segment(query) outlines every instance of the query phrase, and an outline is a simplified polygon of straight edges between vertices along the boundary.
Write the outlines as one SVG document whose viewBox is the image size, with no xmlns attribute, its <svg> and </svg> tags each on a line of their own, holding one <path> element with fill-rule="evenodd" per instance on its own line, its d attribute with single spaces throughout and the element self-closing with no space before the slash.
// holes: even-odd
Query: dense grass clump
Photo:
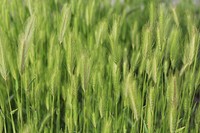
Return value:
<svg viewBox="0 0 200 133">
<path fill-rule="evenodd" d="M 182 132 L 187 133 L 189 132 L 200 133 L 200 53 L 199 49 L 200 41 L 200 13 L 199 6 L 195 4 L 190 0 L 184 1 L 174 4 L 159 0 L 123 0 L 125 1 L 94 0 L 0 0 L 0 114 L 0 133 L 53 133 L 66 132 L 70 133 L 74 132 L 89 133 L 127 133 L 155 133 Z"/>
</svg>

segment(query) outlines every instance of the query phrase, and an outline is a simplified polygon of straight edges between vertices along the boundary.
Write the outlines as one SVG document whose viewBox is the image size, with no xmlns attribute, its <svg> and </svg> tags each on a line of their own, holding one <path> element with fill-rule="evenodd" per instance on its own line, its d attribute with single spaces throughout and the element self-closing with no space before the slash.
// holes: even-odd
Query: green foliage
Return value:
<svg viewBox="0 0 200 133">
<path fill-rule="evenodd" d="M 105 133 L 120 132 L 136 133 L 143 132 L 147 133 L 184 132 L 200 132 L 200 108 L 199 104 L 200 68 L 199 55 L 200 36 L 199 29 L 200 25 L 199 8 L 190 1 L 181 1 L 178 5 L 173 5 L 165 1 L 155 0 L 146 1 L 142 0 L 117 0 L 112 2 L 108 0 L 28 0 L 0 0 L 0 133 L 31 133 L 40 132 L 49 133 L 70 132 L 97 133 L 101 132 Z"/>
</svg>

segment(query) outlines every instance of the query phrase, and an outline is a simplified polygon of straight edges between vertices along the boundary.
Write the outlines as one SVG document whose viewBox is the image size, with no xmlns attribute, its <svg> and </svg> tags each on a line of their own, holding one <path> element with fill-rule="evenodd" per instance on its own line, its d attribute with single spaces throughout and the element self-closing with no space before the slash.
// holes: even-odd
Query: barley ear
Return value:
<svg viewBox="0 0 200 133">
<path fill-rule="evenodd" d="M 196 41 L 195 43 L 196 39 L 196 34 L 193 34 L 192 38 L 191 39 L 189 51 L 189 64 L 191 65 L 194 59 L 195 53 L 195 45 Z"/>
<path fill-rule="evenodd" d="M 182 76 L 186 70 L 194 61 L 196 49 L 196 44 L 195 46 L 196 42 L 196 38 L 197 38 L 195 33 L 195 29 L 193 29 L 192 37 L 191 38 L 190 42 L 189 42 L 185 45 L 185 49 L 183 59 L 184 66 L 182 68 L 180 72 L 180 76 Z"/>
<path fill-rule="evenodd" d="M 134 115 L 135 120 L 139 120 L 140 114 L 140 99 L 141 101 L 140 96 L 140 94 L 138 93 L 136 80 L 133 79 L 131 75 L 131 73 L 129 73 L 129 75 L 127 77 L 126 85 L 128 93 L 129 100 L 130 106 Z"/>
<path fill-rule="evenodd" d="M 4 80 L 8 79 L 7 78 L 7 72 L 5 60 L 4 50 L 2 42 L 1 41 L 1 37 L 0 40 L 0 72 Z"/>
<path fill-rule="evenodd" d="M 155 14 L 156 16 L 155 11 L 155 4 L 152 2 L 150 2 L 149 12 L 150 14 L 149 15 L 150 19 L 149 17 L 151 27 L 153 27 L 154 22 L 155 18 Z"/>
<path fill-rule="evenodd" d="M 20 37 L 19 56 L 19 62 L 18 62 L 20 73 L 23 74 L 25 69 L 25 62 L 29 46 L 31 42 L 30 42 L 33 36 L 34 31 L 35 27 L 35 16 L 33 15 L 29 17 L 27 21 L 27 24 L 26 25 L 24 34 L 21 36 Z"/>
<path fill-rule="evenodd" d="M 104 125 L 102 130 L 103 132 L 101 133 L 109 133 L 113 130 L 111 130 L 112 123 L 112 119 L 108 118 L 108 119 L 104 121 Z"/>
<path fill-rule="evenodd" d="M 170 46 L 170 56 L 171 64 L 173 69 L 178 65 L 180 56 L 179 47 L 180 49 L 180 40 L 179 42 L 180 36 L 180 32 L 178 28 L 174 28 L 171 33 L 169 38 L 169 42 L 168 42 Z"/>
<path fill-rule="evenodd" d="M 173 6 L 172 9 L 174 20 L 177 26 L 179 26 L 179 22 L 178 17 L 176 11 L 176 10 Z"/>
<path fill-rule="evenodd" d="M 155 54 L 152 62 L 152 76 L 154 83 L 157 83 L 157 63 L 156 56 Z"/>
<path fill-rule="evenodd" d="M 97 45 L 102 44 L 105 38 L 106 38 L 107 28 L 108 30 L 108 25 L 106 21 L 104 21 L 100 22 L 100 24 L 98 26 L 96 32 L 95 30 L 95 35 L 96 43 Z"/>
<path fill-rule="evenodd" d="M 170 83 L 167 89 L 167 99 L 168 103 L 169 115 L 169 124 L 170 132 L 173 133 L 176 129 L 177 111 L 178 97 L 177 92 L 178 94 L 177 87 L 177 80 L 176 76 L 172 76 L 170 79 Z"/>
<path fill-rule="evenodd" d="M 64 45 L 65 49 L 67 54 L 65 55 L 67 56 L 66 59 L 67 65 L 67 69 L 71 77 L 72 74 L 73 76 L 73 70 L 74 72 L 76 58 L 75 55 L 76 57 L 75 51 L 76 53 L 75 48 L 75 42 L 74 44 L 75 40 L 74 42 L 75 38 L 74 40 L 72 33 L 69 34 L 67 40 L 68 38 L 67 45 Z"/>
<path fill-rule="evenodd" d="M 83 64 L 81 68 L 81 82 L 83 91 L 85 92 L 89 84 L 90 77 L 91 73 L 91 69 L 92 63 L 90 59 L 87 54 L 83 53 L 82 54 L 80 58 L 81 58 L 81 64 Z"/>
<path fill-rule="evenodd" d="M 65 33 L 66 31 L 66 29 L 69 24 L 71 17 L 71 10 L 69 6 L 67 5 L 69 4 L 65 4 L 62 9 L 62 15 L 60 27 L 59 36 L 59 40 L 60 44 L 63 42 Z"/>
<path fill-rule="evenodd" d="M 115 50 L 115 48 L 118 40 L 120 25 L 120 18 L 119 17 L 115 18 L 115 19 L 112 26 L 111 32 L 109 36 L 111 48 L 112 54 Z"/>
<path fill-rule="evenodd" d="M 149 133 L 153 133 L 153 117 L 154 119 L 153 115 L 154 111 L 154 106 L 155 100 L 154 102 L 155 98 L 155 92 L 153 86 L 151 89 L 150 87 L 149 98 L 148 104 L 147 115 L 147 124 Z"/>
</svg>

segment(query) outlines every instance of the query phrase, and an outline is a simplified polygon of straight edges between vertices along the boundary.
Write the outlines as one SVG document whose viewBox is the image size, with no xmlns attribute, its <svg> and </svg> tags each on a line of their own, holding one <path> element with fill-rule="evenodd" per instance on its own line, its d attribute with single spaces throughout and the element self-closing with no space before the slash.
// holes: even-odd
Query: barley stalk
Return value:
<svg viewBox="0 0 200 133">
<path fill-rule="evenodd" d="M 0 132 L 3 133 L 3 128 L 4 120 L 0 114 Z"/>
</svg>

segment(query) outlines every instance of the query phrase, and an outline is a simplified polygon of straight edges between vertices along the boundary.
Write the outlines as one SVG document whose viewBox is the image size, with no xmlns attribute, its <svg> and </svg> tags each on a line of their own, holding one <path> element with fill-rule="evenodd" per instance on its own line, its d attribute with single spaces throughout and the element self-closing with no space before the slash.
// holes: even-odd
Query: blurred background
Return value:
<svg viewBox="0 0 200 133">
<path fill-rule="evenodd" d="M 160 1 L 166 2 L 170 2 L 175 5 L 179 3 L 181 1 L 185 2 L 183 1 L 189 1 L 194 3 L 192 4 L 199 5 L 200 4 L 200 0 L 162 0 Z M 113 4 L 118 0 L 111 0 L 111 3 Z M 120 0 L 121 3 L 123 3 L 128 0 Z"/>
</svg>

